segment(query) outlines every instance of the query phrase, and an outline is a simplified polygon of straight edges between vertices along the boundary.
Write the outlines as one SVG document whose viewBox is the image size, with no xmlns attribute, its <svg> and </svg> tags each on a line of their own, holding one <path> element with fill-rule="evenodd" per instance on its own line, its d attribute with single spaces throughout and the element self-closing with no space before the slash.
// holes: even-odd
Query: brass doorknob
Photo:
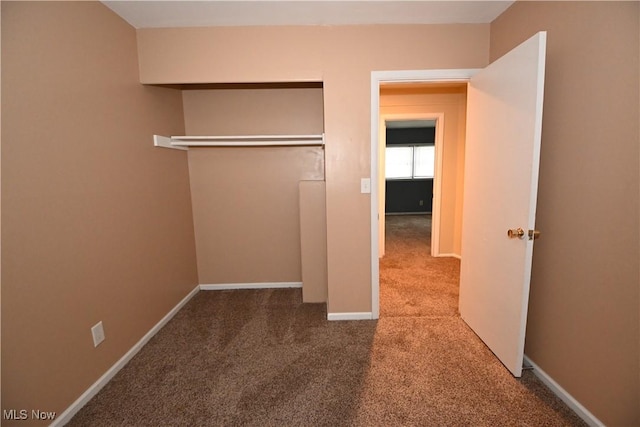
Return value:
<svg viewBox="0 0 640 427">
<path fill-rule="evenodd" d="M 515 229 L 509 229 L 507 233 L 508 237 L 511 238 L 518 238 L 522 239 L 525 233 L 525 232 L 522 228 L 519 228 Z"/>
<path fill-rule="evenodd" d="M 540 236 L 540 231 L 538 230 L 528 230 L 528 234 L 529 240 L 535 240 L 539 238 Z"/>
</svg>

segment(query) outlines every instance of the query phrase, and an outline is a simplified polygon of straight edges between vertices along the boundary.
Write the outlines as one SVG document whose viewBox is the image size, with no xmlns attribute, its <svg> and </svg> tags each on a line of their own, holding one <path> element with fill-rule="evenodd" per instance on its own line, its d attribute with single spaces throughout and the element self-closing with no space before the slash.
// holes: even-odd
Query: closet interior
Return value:
<svg viewBox="0 0 640 427">
<path fill-rule="evenodd" d="M 307 83 L 187 84 L 177 86 L 182 93 L 185 135 L 154 135 L 154 146 L 187 151 L 199 281 L 202 288 L 273 287 L 302 287 L 304 302 L 327 302 L 327 286 L 325 180 L 323 89 L 322 82 Z"/>
</svg>

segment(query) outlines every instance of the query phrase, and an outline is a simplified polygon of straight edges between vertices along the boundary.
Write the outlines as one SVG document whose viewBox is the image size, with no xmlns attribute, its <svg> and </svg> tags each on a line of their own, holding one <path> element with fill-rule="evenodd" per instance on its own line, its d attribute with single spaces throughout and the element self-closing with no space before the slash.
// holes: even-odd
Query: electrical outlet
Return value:
<svg viewBox="0 0 640 427">
<path fill-rule="evenodd" d="M 420 206 L 423 206 L 424 205 L 424 201 L 422 200 L 420 200 L 419 203 Z"/>
<path fill-rule="evenodd" d="M 102 342 L 105 340 L 105 335 L 103 326 L 102 321 L 101 321 L 94 325 L 91 329 L 94 345 L 94 347 L 96 347 Z"/>
</svg>

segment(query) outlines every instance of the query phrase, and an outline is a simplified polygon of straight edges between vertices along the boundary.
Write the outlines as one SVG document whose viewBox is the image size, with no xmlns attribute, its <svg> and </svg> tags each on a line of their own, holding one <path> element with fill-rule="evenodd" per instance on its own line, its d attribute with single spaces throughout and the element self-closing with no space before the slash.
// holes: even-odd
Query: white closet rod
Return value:
<svg viewBox="0 0 640 427">
<path fill-rule="evenodd" d="M 160 147 L 187 150 L 189 146 L 200 147 L 255 147 L 278 146 L 324 146 L 324 134 L 317 135 L 249 135 L 239 136 L 235 135 L 229 136 L 178 136 L 166 137 L 158 135 L 154 135 L 154 145 Z"/>
</svg>

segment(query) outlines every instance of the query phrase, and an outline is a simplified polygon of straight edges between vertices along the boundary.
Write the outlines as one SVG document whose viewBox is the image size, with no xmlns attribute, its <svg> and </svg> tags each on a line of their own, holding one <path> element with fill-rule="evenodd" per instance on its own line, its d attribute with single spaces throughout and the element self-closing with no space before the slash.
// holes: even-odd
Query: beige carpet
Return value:
<svg viewBox="0 0 640 427">
<path fill-rule="evenodd" d="M 528 371 L 521 379 L 514 379 L 484 345 L 464 324 L 456 314 L 449 288 L 432 280 L 437 274 L 429 272 L 417 279 L 409 270 L 420 273 L 415 265 L 407 265 L 406 277 L 402 278 L 403 265 L 394 264 L 392 292 L 383 289 L 382 311 L 386 316 L 377 321 L 327 322 L 325 304 L 302 304 L 300 290 L 201 291 L 70 422 L 71 426 L 534 426 L 583 426 L 582 422 Z M 390 235 L 389 260 L 394 258 L 392 247 L 405 245 Z M 443 302 L 434 302 L 439 287 L 445 288 Z M 410 236 L 409 226 L 396 224 Z M 400 307 L 415 310 L 416 315 L 401 311 Z M 421 296 L 420 283 L 428 289 Z M 416 263 L 429 262 L 416 257 Z M 401 289 L 406 281 L 408 290 Z"/>
<path fill-rule="evenodd" d="M 380 317 L 421 317 L 456 316 L 458 312 L 458 288 L 460 265 L 459 259 L 448 257 L 430 257 L 431 233 L 431 215 L 392 215 L 386 217 L 386 252 L 380 263 Z"/>
</svg>

